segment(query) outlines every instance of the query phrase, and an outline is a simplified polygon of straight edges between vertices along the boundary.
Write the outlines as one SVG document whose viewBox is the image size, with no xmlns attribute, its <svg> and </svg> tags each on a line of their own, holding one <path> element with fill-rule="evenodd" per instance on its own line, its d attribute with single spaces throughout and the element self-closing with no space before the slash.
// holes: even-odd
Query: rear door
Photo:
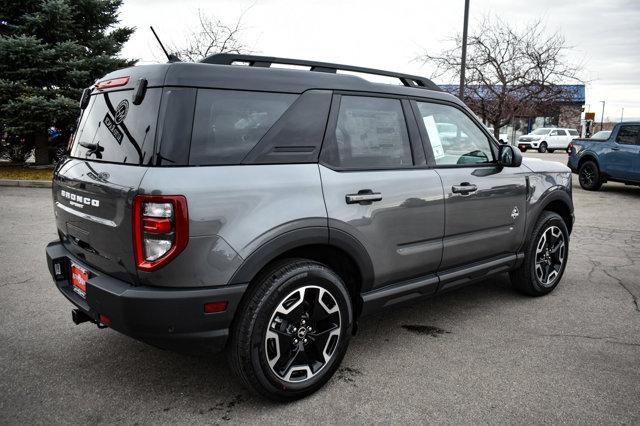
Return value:
<svg viewBox="0 0 640 426">
<path fill-rule="evenodd" d="M 442 180 L 445 200 L 445 225 L 441 271 L 472 263 L 515 254 L 523 241 L 525 226 L 526 170 L 523 165 L 519 168 L 504 168 L 497 165 L 489 136 L 481 130 L 481 125 L 465 111 L 455 104 L 417 101 L 413 103 L 424 140 L 428 158 Z M 445 127 L 456 129 L 453 136 L 448 132 L 444 134 L 439 130 Z M 442 143 L 446 137 L 447 143 Z"/>
<path fill-rule="evenodd" d="M 53 183 L 53 197 L 57 227 L 62 241 L 69 250 L 89 265 L 126 281 L 134 281 L 136 272 L 132 240 L 132 202 L 152 156 L 157 118 L 162 89 L 149 87 L 141 104 L 135 105 L 132 99 L 133 89 L 95 90 L 81 117 L 72 145 L 69 158 L 56 170 Z"/>
<path fill-rule="evenodd" d="M 436 172 L 427 168 L 415 121 L 411 119 L 408 124 L 406 114 L 410 114 L 410 105 L 407 100 L 376 95 L 335 94 L 322 151 L 320 170 L 331 234 L 340 231 L 350 234 L 364 246 L 373 263 L 375 279 L 373 288 L 411 278 L 435 274 L 441 260 L 444 223 L 444 208 L 441 182 Z M 433 292 L 438 283 L 434 279 Z"/>
</svg>

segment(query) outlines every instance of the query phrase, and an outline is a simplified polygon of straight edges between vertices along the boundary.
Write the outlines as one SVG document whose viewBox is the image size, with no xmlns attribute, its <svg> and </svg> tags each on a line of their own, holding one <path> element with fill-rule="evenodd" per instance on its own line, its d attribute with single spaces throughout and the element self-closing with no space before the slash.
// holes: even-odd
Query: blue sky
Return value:
<svg viewBox="0 0 640 426">
<path fill-rule="evenodd" d="M 290 57 L 351 64 L 429 76 L 430 69 L 413 59 L 425 49 L 437 52 L 448 38 L 461 31 L 464 1 L 374 0 L 367 1 L 337 0 L 209 0 L 156 0 L 152 2 L 140 0 L 125 0 L 120 16 L 123 24 L 139 28 L 124 48 L 123 56 L 151 62 L 163 62 L 164 58 L 147 26 L 153 25 L 165 41 L 178 43 L 197 28 L 197 9 L 231 23 L 244 11 L 242 40 L 256 53 L 274 56 Z M 587 83 L 587 105 L 600 116 L 602 99 L 606 101 L 605 119 L 619 120 L 623 106 L 625 119 L 640 118 L 640 50 L 637 45 L 640 40 L 640 0 L 538 0 L 534 1 L 471 0 L 470 27 L 488 14 L 495 14 L 516 27 L 538 18 L 544 18 L 550 31 L 561 30 L 571 47 L 566 60 L 584 64 L 583 78 Z"/>
</svg>

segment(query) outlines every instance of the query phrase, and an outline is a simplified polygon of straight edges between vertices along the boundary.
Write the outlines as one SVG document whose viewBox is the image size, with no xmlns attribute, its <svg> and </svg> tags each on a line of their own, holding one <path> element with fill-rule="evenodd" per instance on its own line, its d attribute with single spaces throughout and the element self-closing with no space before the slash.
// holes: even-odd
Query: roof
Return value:
<svg viewBox="0 0 640 426">
<path fill-rule="evenodd" d="M 434 88 L 408 83 L 411 85 L 397 85 L 372 82 L 356 75 L 283 68 L 273 68 L 253 66 L 182 62 L 173 62 L 164 64 L 140 65 L 115 71 L 100 79 L 102 81 L 124 76 L 130 76 L 128 84 L 117 89 L 131 89 L 140 78 L 145 78 L 148 82 L 148 87 L 171 86 L 239 90 L 270 91 L 288 93 L 300 93 L 314 89 L 376 93 L 410 97 L 446 100 L 462 105 L 458 98 L 441 90 L 432 83 Z M 393 77 L 423 79 L 421 77 L 392 73 Z M 365 69 L 382 73 L 387 71 Z M 341 66 L 353 69 L 359 67 Z"/>
</svg>

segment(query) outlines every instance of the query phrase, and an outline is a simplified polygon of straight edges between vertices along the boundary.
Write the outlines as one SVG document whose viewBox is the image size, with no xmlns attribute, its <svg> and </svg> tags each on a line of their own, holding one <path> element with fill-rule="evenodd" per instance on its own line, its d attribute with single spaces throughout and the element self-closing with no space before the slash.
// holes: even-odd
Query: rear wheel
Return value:
<svg viewBox="0 0 640 426">
<path fill-rule="evenodd" d="M 547 144 L 546 142 L 542 142 L 539 146 L 538 151 L 540 153 L 546 153 L 547 151 Z"/>
<path fill-rule="evenodd" d="M 349 295 L 341 278 L 325 265 L 301 259 L 290 259 L 277 264 L 256 280 L 255 286 L 240 310 L 237 321 L 233 328 L 228 354 L 232 368 L 247 387 L 259 394 L 271 399 L 283 401 L 298 399 L 312 393 L 324 385 L 336 371 L 346 351 L 352 327 L 352 311 Z"/>
<path fill-rule="evenodd" d="M 591 191 L 597 191 L 602 186 L 602 182 L 597 164 L 592 161 L 585 161 L 579 168 L 578 176 L 580 185 L 583 189 Z"/>
<path fill-rule="evenodd" d="M 537 221 L 530 238 L 525 249 L 525 257 L 521 265 L 509 275 L 515 288 L 524 293 L 533 296 L 541 296 L 549 293 L 555 289 L 561 279 L 565 269 L 568 257 L 569 241 L 569 232 L 561 216 L 553 212 L 545 211 Z"/>
</svg>

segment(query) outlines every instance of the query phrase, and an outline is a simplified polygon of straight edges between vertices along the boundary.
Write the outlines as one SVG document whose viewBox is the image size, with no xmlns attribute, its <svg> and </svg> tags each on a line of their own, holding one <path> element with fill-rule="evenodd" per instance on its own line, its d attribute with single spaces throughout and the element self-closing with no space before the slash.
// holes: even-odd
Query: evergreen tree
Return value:
<svg viewBox="0 0 640 426">
<path fill-rule="evenodd" d="M 119 23 L 118 12 L 123 0 L 0 0 L 0 136 L 13 145 L 19 144 L 20 148 L 37 146 L 36 158 L 37 162 L 47 161 L 46 145 L 47 129 L 52 126 L 65 131 L 73 128 L 79 112 L 78 102 L 83 89 L 93 84 L 96 79 L 113 70 L 135 64 L 117 56 L 135 28 L 124 27 L 114 28 Z"/>
</svg>

